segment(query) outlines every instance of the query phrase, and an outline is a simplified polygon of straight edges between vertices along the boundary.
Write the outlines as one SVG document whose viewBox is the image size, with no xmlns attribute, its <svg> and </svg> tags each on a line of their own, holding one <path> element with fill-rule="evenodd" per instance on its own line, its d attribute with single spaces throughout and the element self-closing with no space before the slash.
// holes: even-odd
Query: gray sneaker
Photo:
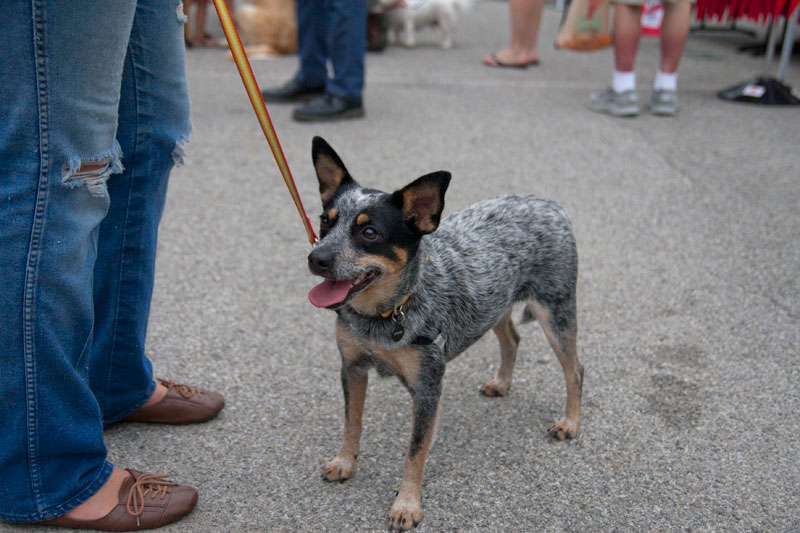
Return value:
<svg viewBox="0 0 800 533">
<path fill-rule="evenodd" d="M 618 93 L 614 91 L 610 86 L 604 91 L 593 93 L 587 105 L 591 110 L 608 114 L 619 117 L 637 116 L 640 111 L 637 93 L 631 90 Z"/>
<path fill-rule="evenodd" d="M 656 115 L 672 116 L 676 114 L 677 110 L 677 95 L 676 91 L 668 90 L 654 90 L 651 96 L 650 108 L 652 113 Z"/>
</svg>

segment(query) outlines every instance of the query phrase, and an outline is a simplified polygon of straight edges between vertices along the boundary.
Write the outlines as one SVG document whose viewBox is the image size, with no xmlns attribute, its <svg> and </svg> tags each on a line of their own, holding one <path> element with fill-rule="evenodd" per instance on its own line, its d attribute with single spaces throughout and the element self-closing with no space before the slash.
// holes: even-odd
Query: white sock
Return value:
<svg viewBox="0 0 800 533">
<path fill-rule="evenodd" d="M 622 72 L 615 70 L 613 74 L 612 83 L 612 88 L 615 92 L 620 93 L 627 91 L 632 91 L 636 89 L 635 71 L 626 72 Z"/>
<path fill-rule="evenodd" d="M 669 74 L 668 73 L 664 73 L 658 70 L 654 80 L 654 90 L 660 90 L 677 91 L 677 72 Z"/>
</svg>

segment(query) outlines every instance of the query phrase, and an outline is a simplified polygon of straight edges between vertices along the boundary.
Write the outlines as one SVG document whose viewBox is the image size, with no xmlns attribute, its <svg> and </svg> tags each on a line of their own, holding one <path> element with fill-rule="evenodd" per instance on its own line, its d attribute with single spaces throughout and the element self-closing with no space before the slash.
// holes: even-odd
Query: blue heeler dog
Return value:
<svg viewBox="0 0 800 533">
<path fill-rule="evenodd" d="M 413 430 L 404 466 L 403 479 L 389 517 L 390 530 L 406 530 L 416 526 L 423 516 L 420 499 L 425 459 L 432 442 L 445 365 L 492 329 L 499 339 L 501 364 L 497 376 L 480 389 L 487 396 L 504 396 L 510 388 L 519 338 L 511 319 L 512 305 L 525 301 L 523 320 L 538 320 L 564 371 L 567 389 L 566 414 L 548 432 L 559 440 L 576 436 L 580 425 L 583 368 L 578 359 L 576 305 L 577 253 L 569 218 L 559 204 L 532 196 L 505 196 L 480 202 L 440 220 L 451 175 L 442 171 L 425 175 L 392 194 L 362 187 L 350 176 L 338 155 L 322 138 L 313 139 L 312 155 L 323 206 L 320 229 L 321 241 L 308 257 L 311 272 L 326 279 L 308 294 L 313 305 L 337 311 L 336 339 L 342 358 L 341 376 L 345 407 L 344 439 L 335 458 L 323 468 L 323 479 L 342 482 L 352 477 L 359 448 L 369 367 L 375 367 L 381 376 L 396 375 L 413 398 Z"/>
</svg>

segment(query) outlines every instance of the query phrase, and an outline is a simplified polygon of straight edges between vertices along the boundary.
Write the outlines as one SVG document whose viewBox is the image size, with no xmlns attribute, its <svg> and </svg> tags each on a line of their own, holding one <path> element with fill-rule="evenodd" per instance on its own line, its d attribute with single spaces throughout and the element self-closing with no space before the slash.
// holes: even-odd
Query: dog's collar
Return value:
<svg viewBox="0 0 800 533">
<path fill-rule="evenodd" d="M 408 301 L 413 293 L 408 293 L 401 301 L 392 308 L 378 314 L 384 319 L 388 318 L 396 313 L 400 313 L 403 307 Z"/>
<path fill-rule="evenodd" d="M 414 344 L 423 346 L 435 344 L 441 351 L 444 351 L 444 347 L 446 343 L 446 340 L 440 332 L 434 340 L 429 337 L 421 336 L 416 337 L 411 343 Z"/>
<path fill-rule="evenodd" d="M 378 314 L 383 318 L 386 319 L 394 315 L 395 315 L 395 319 L 402 311 L 402 308 L 408 301 L 413 293 L 408 293 L 401 301 L 392 308 Z M 426 252 L 424 260 L 424 264 L 429 264 L 429 257 Z"/>
<path fill-rule="evenodd" d="M 395 323 L 401 324 L 405 318 L 402 308 L 407 304 L 413 293 L 410 292 L 404 297 L 393 307 L 377 314 L 384 319 L 392 318 Z M 429 257 L 426 252 L 424 260 L 425 265 L 429 263 Z M 351 308 L 357 315 L 364 316 L 356 310 Z M 402 333 L 397 332 L 398 328 L 396 325 L 395 332 L 402 336 Z"/>
<path fill-rule="evenodd" d="M 402 307 L 408 302 L 412 295 L 412 293 L 408 293 L 401 301 L 391 308 L 378 314 L 381 318 L 386 319 L 395 316 L 395 318 L 402 314 Z M 352 311 L 361 316 L 370 316 L 368 315 L 363 315 L 358 311 L 352 308 Z"/>
</svg>

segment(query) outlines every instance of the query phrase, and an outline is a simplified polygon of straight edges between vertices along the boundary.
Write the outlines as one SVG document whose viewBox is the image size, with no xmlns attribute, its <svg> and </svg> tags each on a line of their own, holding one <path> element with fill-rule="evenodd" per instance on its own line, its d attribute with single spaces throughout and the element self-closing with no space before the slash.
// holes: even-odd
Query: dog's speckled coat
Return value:
<svg viewBox="0 0 800 533">
<path fill-rule="evenodd" d="M 321 138 L 314 138 L 312 153 L 323 203 L 321 241 L 309 257 L 311 271 L 330 280 L 322 284 L 351 283 L 350 292 L 330 308 L 337 311 L 337 343 L 342 355 L 342 381 L 345 400 L 345 425 L 343 443 L 336 457 L 324 469 L 323 478 L 342 482 L 352 476 L 358 451 L 368 368 L 375 367 L 381 375 L 396 375 L 411 393 L 414 404 L 414 426 L 398 497 L 390 512 L 390 528 L 400 530 L 413 528 L 422 518 L 420 499 L 424 462 L 432 440 L 445 365 L 493 328 L 500 342 L 501 364 L 497 377 L 483 386 L 484 395 L 503 396 L 509 389 L 519 338 L 509 317 L 514 303 L 526 302 L 524 319 L 538 319 L 562 366 L 567 384 L 567 414 L 550 429 L 550 434 L 560 439 L 575 437 L 579 428 L 583 369 L 577 357 L 576 287 L 578 258 L 569 218 L 560 204 L 533 196 L 503 196 L 474 204 L 439 221 L 451 175 L 443 171 L 426 175 L 393 194 L 362 188 L 350 176 L 336 153 Z M 399 322 L 403 330 L 401 338 L 393 337 Z"/>
</svg>

